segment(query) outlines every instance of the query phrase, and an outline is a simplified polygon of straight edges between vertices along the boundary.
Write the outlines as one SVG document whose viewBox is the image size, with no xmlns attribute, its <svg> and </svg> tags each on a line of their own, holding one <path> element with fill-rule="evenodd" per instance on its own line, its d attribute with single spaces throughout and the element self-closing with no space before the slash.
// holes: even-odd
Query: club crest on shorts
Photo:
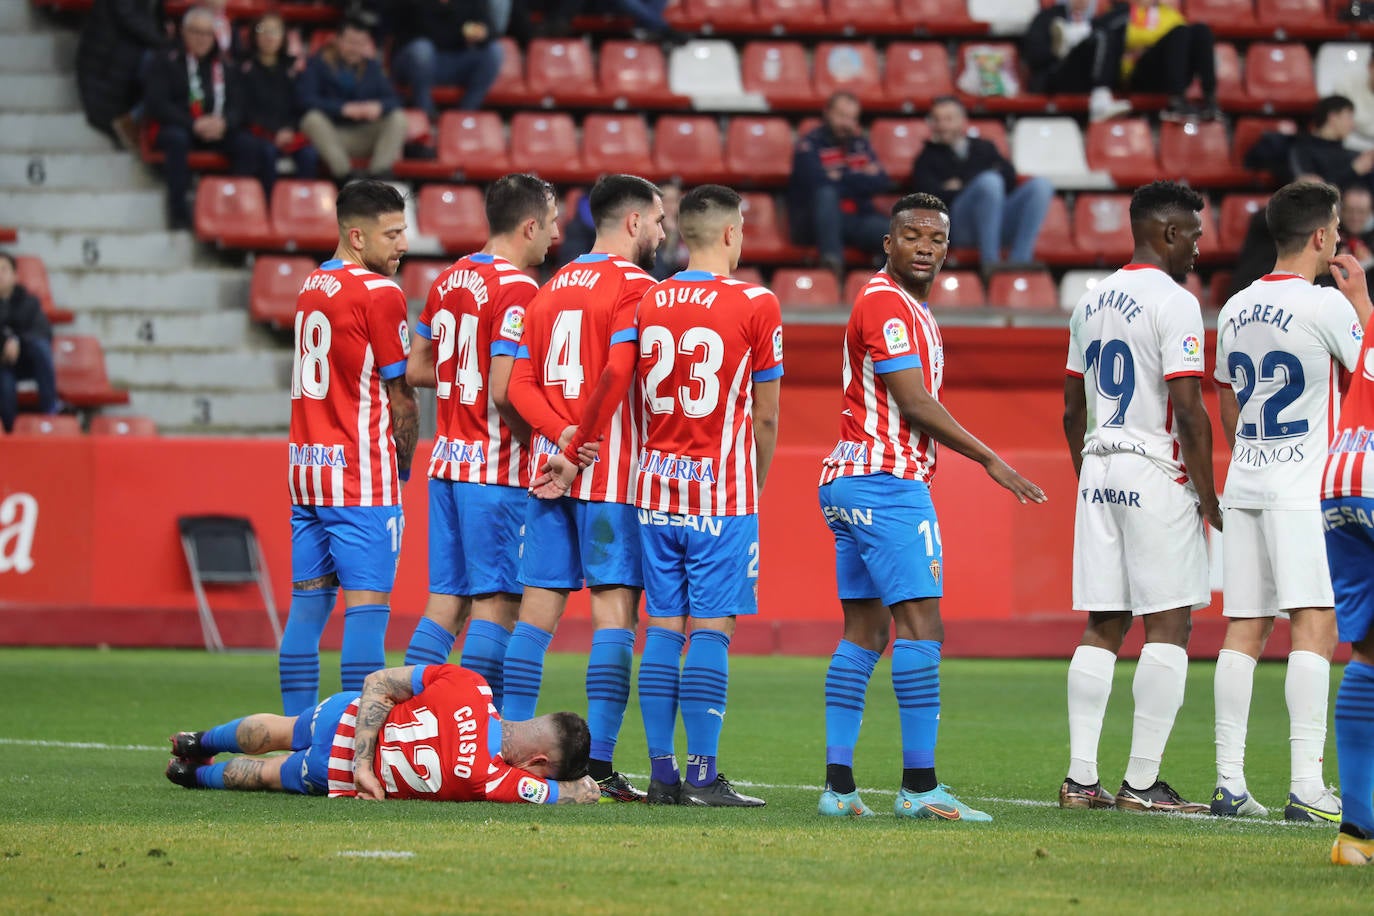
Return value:
<svg viewBox="0 0 1374 916">
<path fill-rule="evenodd" d="M 883 331 L 884 340 L 889 355 L 895 355 L 910 352 L 911 345 L 906 326 L 899 318 L 891 318 L 884 324 Z"/>
<path fill-rule="evenodd" d="M 929 566 L 930 571 L 933 578 L 937 583 L 940 579 L 942 566 L 938 559 L 933 559 Z"/>
</svg>

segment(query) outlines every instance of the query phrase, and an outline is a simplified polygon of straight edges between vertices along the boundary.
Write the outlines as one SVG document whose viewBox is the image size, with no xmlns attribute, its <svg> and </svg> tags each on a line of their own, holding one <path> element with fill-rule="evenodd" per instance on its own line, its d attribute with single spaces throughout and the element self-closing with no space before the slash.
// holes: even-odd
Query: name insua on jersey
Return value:
<svg viewBox="0 0 1374 916">
<path fill-rule="evenodd" d="M 573 287 L 591 289 L 595 287 L 602 276 L 601 272 L 596 270 L 576 268 L 572 269 L 566 269 L 557 273 L 549 283 L 547 289 L 558 290 Z"/>
<path fill-rule="evenodd" d="M 640 453 L 638 468 L 640 473 L 668 479 L 715 483 L 717 479 L 712 458 L 697 458 L 667 453 L 656 450 L 646 450 Z"/>
<path fill-rule="evenodd" d="M 328 298 L 332 298 L 342 290 L 342 282 L 330 272 L 316 271 L 305 280 L 300 291 L 302 293 L 309 291 L 319 291 L 324 293 Z"/>
<path fill-rule="evenodd" d="M 1132 322 L 1142 311 L 1135 298 L 1122 290 L 1105 289 L 1099 295 L 1095 306 L 1090 300 L 1085 307 L 1085 317 L 1090 317 L 1098 312 L 1108 309 L 1119 311 L 1128 323 Z"/>
<path fill-rule="evenodd" d="M 440 279 L 433 293 L 441 297 L 458 290 L 464 290 L 472 295 L 478 308 L 484 307 L 487 303 L 489 298 L 486 281 L 480 273 L 472 270 L 464 269 L 455 271 Z"/>
<path fill-rule="evenodd" d="M 346 468 L 348 465 L 343 445 L 305 445 L 289 444 L 289 462 L 291 466 L 312 467 Z"/>
</svg>

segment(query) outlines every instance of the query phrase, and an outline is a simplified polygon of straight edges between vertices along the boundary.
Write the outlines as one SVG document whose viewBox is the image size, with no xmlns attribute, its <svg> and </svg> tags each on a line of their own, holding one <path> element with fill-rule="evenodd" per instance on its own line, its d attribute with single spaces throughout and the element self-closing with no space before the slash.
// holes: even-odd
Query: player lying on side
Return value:
<svg viewBox="0 0 1374 916">
<path fill-rule="evenodd" d="M 452 665 L 387 668 L 366 676 L 361 693 L 337 693 L 300 716 L 249 715 L 200 732 L 179 732 L 171 737 L 174 755 L 166 770 L 167 779 L 184 787 L 355 797 L 377 800 L 391 798 L 465 802 L 594 803 L 601 797 L 597 784 L 586 775 L 590 736 L 584 719 L 574 713 L 560 712 L 520 722 L 503 722 L 491 702 L 492 691 L 480 674 Z M 220 753 L 248 754 L 217 763 L 212 759 Z M 286 750 L 294 752 L 286 756 L 256 756 Z"/>
</svg>

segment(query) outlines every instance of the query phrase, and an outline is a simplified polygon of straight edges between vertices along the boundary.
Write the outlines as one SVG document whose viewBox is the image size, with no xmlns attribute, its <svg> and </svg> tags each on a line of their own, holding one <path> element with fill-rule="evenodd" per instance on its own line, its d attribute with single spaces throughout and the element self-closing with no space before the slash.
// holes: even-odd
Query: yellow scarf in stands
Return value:
<svg viewBox="0 0 1374 916">
<path fill-rule="evenodd" d="M 1139 56 L 1175 28 L 1186 24 L 1187 20 L 1176 7 L 1167 3 L 1155 5 L 1133 4 L 1125 35 L 1125 51 L 1122 62 L 1122 76 L 1128 79 Z"/>
</svg>

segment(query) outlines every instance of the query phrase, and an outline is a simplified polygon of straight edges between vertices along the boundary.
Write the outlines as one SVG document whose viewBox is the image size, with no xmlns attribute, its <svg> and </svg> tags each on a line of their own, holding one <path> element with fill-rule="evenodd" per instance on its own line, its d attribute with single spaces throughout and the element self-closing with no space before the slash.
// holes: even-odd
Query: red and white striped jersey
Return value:
<svg viewBox="0 0 1374 916">
<path fill-rule="evenodd" d="M 404 376 L 409 348 L 406 300 L 398 285 L 391 279 L 337 259 L 325 262 L 305 280 L 297 301 L 289 447 L 289 488 L 293 504 L 321 506 L 394 506 L 401 503 L 386 381 Z"/>
<path fill-rule="evenodd" d="M 639 453 L 636 504 L 641 508 L 688 515 L 744 515 L 757 513 L 758 498 L 752 413 L 754 384 L 782 377 L 783 335 L 779 302 L 767 288 L 703 271 L 683 271 L 649 289 L 640 303 L 637 318 L 639 356 L 637 371 L 646 419 L 644 440 Z"/>
<path fill-rule="evenodd" d="M 429 464 L 428 477 L 453 481 L 525 487 L 529 484 L 528 462 L 523 449 L 503 420 L 489 393 L 490 361 L 497 356 L 514 357 L 523 333 L 526 306 L 538 290 L 538 284 L 508 260 L 479 252 L 460 259 L 436 278 L 416 327 L 417 335 L 433 341 L 437 400 L 437 434 Z"/>
<path fill-rule="evenodd" d="M 936 444 L 930 436 L 910 426 L 883 381 L 884 374 L 919 367 L 925 387 L 938 401 L 944 373 L 944 350 L 938 326 L 926 306 L 901 288 L 886 271 L 880 271 L 862 288 L 855 301 L 846 330 L 843 360 L 843 400 L 840 441 L 823 463 L 821 483 L 827 483 L 839 477 L 886 473 L 898 478 L 930 482 L 935 470 Z"/>
<path fill-rule="evenodd" d="M 1374 339 L 1369 332 L 1374 326 L 1372 321 L 1363 331 L 1362 342 L 1353 374 L 1333 435 L 1324 471 L 1322 498 L 1361 497 L 1374 497 L 1374 479 L 1365 477 L 1365 471 L 1374 448 L 1374 347 L 1370 347 Z"/>
<path fill-rule="evenodd" d="M 518 352 L 511 382 L 512 398 L 522 417 L 532 425 L 531 468 L 537 470 L 548 454 L 558 451 L 556 442 L 564 427 L 580 424 L 588 397 L 606 368 L 612 343 L 634 339 L 636 306 L 655 280 L 633 263 L 609 254 L 593 253 L 579 257 L 559 270 L 528 305 L 524 338 Z M 634 467 L 639 444 L 638 392 L 634 385 L 611 417 L 595 463 L 576 478 L 568 496 L 587 501 L 633 503 Z"/>
<path fill-rule="evenodd" d="M 377 740 L 374 771 L 388 798 L 462 802 L 474 801 L 543 803 L 557 798 L 548 780 L 507 764 L 500 754 L 500 717 L 492 702 L 492 689 L 478 673 L 453 665 L 431 665 L 417 669 L 420 683 L 415 684 L 415 696 L 395 706 L 388 714 Z M 328 793 L 330 797 L 355 797 L 354 744 L 359 701 L 355 700 L 342 716 L 334 738 L 328 769 Z"/>
</svg>

